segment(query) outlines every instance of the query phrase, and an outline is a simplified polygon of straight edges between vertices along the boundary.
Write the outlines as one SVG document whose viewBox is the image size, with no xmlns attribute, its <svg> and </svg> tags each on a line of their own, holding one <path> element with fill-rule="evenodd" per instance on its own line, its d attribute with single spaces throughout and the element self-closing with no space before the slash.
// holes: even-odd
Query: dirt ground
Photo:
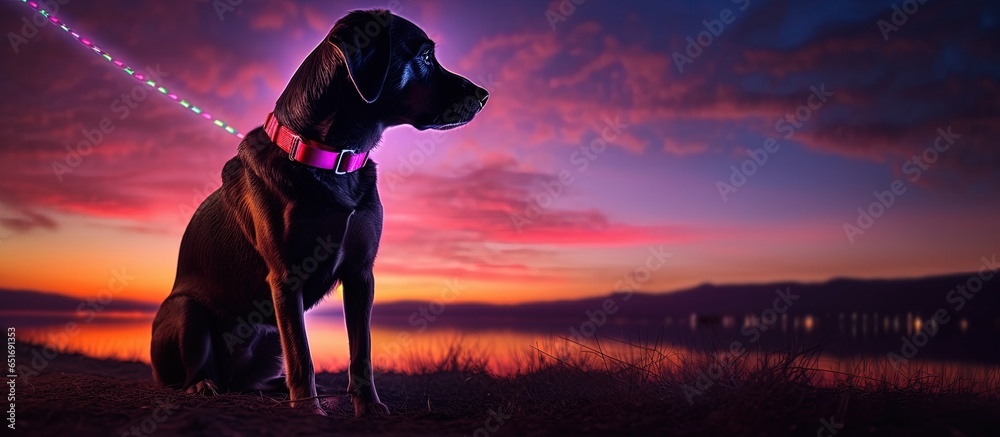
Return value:
<svg viewBox="0 0 1000 437">
<path fill-rule="evenodd" d="M 1000 400 L 962 393 L 927 396 L 905 391 L 859 392 L 803 387 L 785 383 L 747 384 L 734 391 L 721 386 L 690 405 L 678 384 L 642 391 L 610 390 L 601 375 L 575 373 L 567 369 L 537 372 L 510 378 L 495 378 L 480 372 L 443 371 L 420 375 L 380 374 L 377 379 L 380 395 L 393 414 L 381 419 L 354 419 L 349 397 L 338 395 L 324 400 L 329 417 L 316 416 L 290 409 L 277 398 L 258 394 L 189 395 L 179 391 L 153 387 L 148 366 L 141 363 L 100 360 L 66 353 L 50 361 L 44 370 L 17 385 L 17 434 L 40 436 L 174 436 L 417 435 L 467 436 L 596 435 L 810 435 L 901 435 L 1000 436 Z M 316 376 L 321 393 L 341 393 L 347 384 L 346 375 L 325 373 Z M 18 356 L 31 357 L 29 346 L 22 346 Z"/>
</svg>

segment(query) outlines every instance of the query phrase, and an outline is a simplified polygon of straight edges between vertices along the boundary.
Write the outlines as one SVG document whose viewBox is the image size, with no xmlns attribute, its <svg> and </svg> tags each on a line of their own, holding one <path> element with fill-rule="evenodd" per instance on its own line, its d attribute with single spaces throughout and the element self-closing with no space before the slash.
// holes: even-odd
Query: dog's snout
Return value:
<svg viewBox="0 0 1000 437">
<path fill-rule="evenodd" d="M 489 98 L 489 92 L 484 89 L 480 88 L 481 92 L 482 91 L 479 95 L 478 93 L 477 96 L 481 105 L 481 106 L 485 107 L 486 102 Z"/>
<path fill-rule="evenodd" d="M 473 99 L 480 105 L 480 109 L 484 107 L 490 95 L 488 91 L 467 79 L 463 78 L 463 84 L 462 88 L 465 95 L 465 99 L 468 101 Z"/>
</svg>

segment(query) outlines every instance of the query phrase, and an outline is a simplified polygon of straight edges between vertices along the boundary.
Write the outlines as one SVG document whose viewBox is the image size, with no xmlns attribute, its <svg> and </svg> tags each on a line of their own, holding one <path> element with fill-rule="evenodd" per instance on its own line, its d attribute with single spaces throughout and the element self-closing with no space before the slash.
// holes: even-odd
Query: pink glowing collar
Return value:
<svg viewBox="0 0 1000 437">
<path fill-rule="evenodd" d="M 264 129 L 269 139 L 287 153 L 290 160 L 305 164 L 310 166 L 327 170 L 333 170 L 335 174 L 345 174 L 359 170 L 366 164 L 368 157 L 368 152 L 359 153 L 353 149 L 333 150 L 328 146 L 315 143 L 307 139 L 304 139 L 287 127 L 281 124 L 272 112 L 268 114 L 264 125 Z"/>
</svg>

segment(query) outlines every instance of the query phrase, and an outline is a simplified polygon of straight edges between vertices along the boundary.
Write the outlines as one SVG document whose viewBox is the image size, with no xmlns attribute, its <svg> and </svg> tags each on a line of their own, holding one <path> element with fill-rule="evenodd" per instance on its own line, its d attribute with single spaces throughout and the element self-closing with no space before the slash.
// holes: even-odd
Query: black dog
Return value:
<svg viewBox="0 0 1000 437">
<path fill-rule="evenodd" d="M 277 102 L 265 125 L 247 134 L 235 157 L 224 165 L 222 187 L 207 198 L 193 216 L 181 242 L 177 275 L 173 289 L 161 306 L 153 323 L 151 354 L 154 380 L 160 385 L 200 392 L 222 390 L 277 390 L 287 386 L 294 406 L 325 414 L 318 401 L 303 314 L 341 282 L 350 349 L 349 386 L 357 416 L 389 414 L 377 395 L 372 375 L 370 321 L 375 284 L 372 269 L 380 241 L 383 213 L 376 187 L 376 167 L 366 159 L 386 128 L 407 123 L 419 129 L 449 129 L 469 122 L 488 99 L 488 92 L 436 63 L 433 43 L 418 26 L 385 10 L 353 11 L 335 24 L 327 38 L 304 60 Z"/>
</svg>

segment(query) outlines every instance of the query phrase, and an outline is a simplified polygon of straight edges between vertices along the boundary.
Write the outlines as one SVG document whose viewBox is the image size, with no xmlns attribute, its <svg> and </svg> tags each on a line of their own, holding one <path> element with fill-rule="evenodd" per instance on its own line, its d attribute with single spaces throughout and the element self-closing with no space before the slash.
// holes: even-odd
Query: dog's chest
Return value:
<svg viewBox="0 0 1000 437">
<path fill-rule="evenodd" d="M 345 258 L 344 237 L 347 232 L 352 211 L 345 212 L 314 212 L 295 219 L 290 224 L 289 241 L 286 242 L 288 270 L 286 277 L 287 285 L 294 289 L 302 288 L 304 301 L 320 300 L 335 284 L 334 273 Z"/>
</svg>

